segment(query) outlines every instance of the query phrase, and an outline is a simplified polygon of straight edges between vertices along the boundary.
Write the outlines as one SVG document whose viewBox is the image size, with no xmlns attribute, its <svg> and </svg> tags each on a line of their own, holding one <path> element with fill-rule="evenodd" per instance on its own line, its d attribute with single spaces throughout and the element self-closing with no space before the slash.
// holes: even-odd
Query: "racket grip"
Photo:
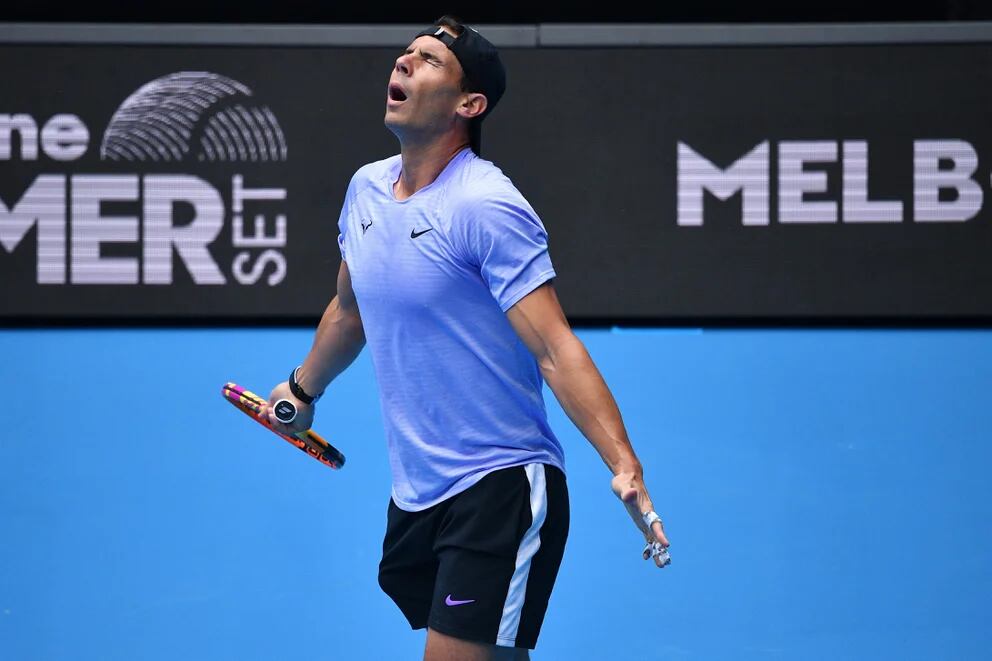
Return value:
<svg viewBox="0 0 992 661">
<path fill-rule="evenodd" d="M 286 399 L 280 399 L 275 404 L 273 408 L 273 412 L 277 420 L 284 424 L 288 424 L 294 421 L 298 412 L 295 405 L 290 401 Z"/>
</svg>

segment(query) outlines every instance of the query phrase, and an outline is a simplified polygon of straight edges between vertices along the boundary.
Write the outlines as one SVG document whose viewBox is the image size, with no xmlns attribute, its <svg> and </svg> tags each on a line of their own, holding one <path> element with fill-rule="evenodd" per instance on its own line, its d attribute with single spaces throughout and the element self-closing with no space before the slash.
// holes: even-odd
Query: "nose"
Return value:
<svg viewBox="0 0 992 661">
<path fill-rule="evenodd" d="M 410 75 L 410 60 L 409 62 L 410 55 L 405 53 L 397 58 L 395 65 L 395 69 L 405 75 Z"/>
</svg>

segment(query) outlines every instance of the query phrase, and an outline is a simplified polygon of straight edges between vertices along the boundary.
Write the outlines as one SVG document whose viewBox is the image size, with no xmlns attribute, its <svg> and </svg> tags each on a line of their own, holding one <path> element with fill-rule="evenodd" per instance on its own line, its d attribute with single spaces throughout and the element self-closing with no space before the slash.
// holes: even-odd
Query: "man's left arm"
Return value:
<svg viewBox="0 0 992 661">
<path fill-rule="evenodd" d="M 552 286 L 549 282 L 540 286 L 507 310 L 507 317 L 520 338 L 536 358 L 543 376 L 569 418 L 596 449 L 613 474 L 612 489 L 624 504 L 633 521 L 649 543 L 658 541 L 666 549 L 669 545 L 661 520 L 654 521 L 649 527 L 644 521 L 644 515 L 655 510 L 644 482 L 642 467 L 630 443 L 616 402 L 582 342 L 572 332 Z M 663 566 L 662 555 L 655 556 L 656 565 Z M 649 557 L 649 550 L 645 548 L 644 557 Z"/>
</svg>

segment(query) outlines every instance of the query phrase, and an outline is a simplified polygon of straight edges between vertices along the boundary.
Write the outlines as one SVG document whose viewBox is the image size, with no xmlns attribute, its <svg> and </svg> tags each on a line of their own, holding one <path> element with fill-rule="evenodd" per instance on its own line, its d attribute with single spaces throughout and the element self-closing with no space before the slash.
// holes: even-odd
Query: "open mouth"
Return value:
<svg viewBox="0 0 992 661">
<path fill-rule="evenodd" d="M 407 95 L 399 85 L 395 83 L 391 83 L 388 88 L 388 97 L 390 101 L 401 102 L 407 100 Z"/>
</svg>

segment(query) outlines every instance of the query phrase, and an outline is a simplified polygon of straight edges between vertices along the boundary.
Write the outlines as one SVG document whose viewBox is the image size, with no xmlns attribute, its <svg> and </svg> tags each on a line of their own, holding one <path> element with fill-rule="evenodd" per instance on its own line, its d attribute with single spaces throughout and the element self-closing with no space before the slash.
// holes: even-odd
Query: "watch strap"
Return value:
<svg viewBox="0 0 992 661">
<path fill-rule="evenodd" d="M 291 372 L 289 380 L 289 387 L 294 396 L 301 401 L 309 405 L 314 403 L 320 398 L 323 393 L 320 393 L 316 395 L 310 395 L 304 391 L 298 382 L 296 377 L 299 366 Z"/>
</svg>

